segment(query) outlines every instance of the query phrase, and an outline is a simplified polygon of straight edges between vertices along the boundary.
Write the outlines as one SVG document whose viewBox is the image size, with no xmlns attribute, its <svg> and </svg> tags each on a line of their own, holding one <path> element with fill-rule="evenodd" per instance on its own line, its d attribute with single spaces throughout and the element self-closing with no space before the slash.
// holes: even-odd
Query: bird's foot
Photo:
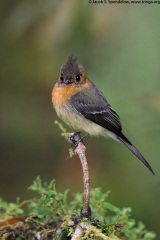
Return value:
<svg viewBox="0 0 160 240">
<path fill-rule="evenodd" d="M 71 133 L 69 137 L 69 140 L 74 147 L 77 147 L 79 143 L 81 140 L 80 132 L 73 132 L 75 133 Z"/>
<path fill-rule="evenodd" d="M 83 139 L 89 134 L 87 133 L 83 136 L 81 138 L 80 132 L 74 132 L 76 133 L 71 133 L 69 137 L 69 141 L 75 146 L 73 147 L 77 147 L 80 142 L 82 142 L 84 145 Z"/>
</svg>

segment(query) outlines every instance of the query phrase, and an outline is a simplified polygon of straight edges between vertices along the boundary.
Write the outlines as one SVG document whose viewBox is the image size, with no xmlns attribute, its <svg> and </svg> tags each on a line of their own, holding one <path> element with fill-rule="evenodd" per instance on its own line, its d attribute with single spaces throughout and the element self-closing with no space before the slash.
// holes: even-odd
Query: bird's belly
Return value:
<svg viewBox="0 0 160 240">
<path fill-rule="evenodd" d="M 97 124 L 87 119 L 81 114 L 74 109 L 70 104 L 66 104 L 62 106 L 57 108 L 56 111 L 58 116 L 66 123 L 72 128 L 79 131 L 84 131 L 94 136 L 101 136 L 108 137 L 108 136 L 114 139 L 114 140 L 118 140 L 115 134 L 111 132 Z"/>
</svg>

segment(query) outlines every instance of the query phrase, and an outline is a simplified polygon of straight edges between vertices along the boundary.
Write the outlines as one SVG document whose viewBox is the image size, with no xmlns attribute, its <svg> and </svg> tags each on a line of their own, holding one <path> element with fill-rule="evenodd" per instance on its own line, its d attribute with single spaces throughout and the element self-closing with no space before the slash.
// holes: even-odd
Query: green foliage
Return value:
<svg viewBox="0 0 160 240">
<path fill-rule="evenodd" d="M 0 198 L 0 216 L 4 218 L 4 219 L 10 217 L 11 215 L 13 216 L 20 215 L 24 213 L 24 211 L 21 207 L 20 200 L 21 199 L 17 198 L 15 203 L 8 203 L 2 200 L 4 199 Z"/>
<path fill-rule="evenodd" d="M 57 193 L 55 187 L 55 182 L 53 179 L 48 185 L 46 182 L 42 183 L 40 177 L 37 177 L 35 181 L 33 183 L 29 188 L 30 190 L 35 191 L 37 192 L 39 196 L 34 198 L 34 202 L 29 205 L 30 213 L 31 215 L 35 215 L 36 216 L 43 221 L 45 220 L 46 222 L 52 219 L 53 220 L 55 220 L 67 212 L 67 204 L 66 199 L 68 190 L 66 190 L 63 194 L 61 193 Z"/>
<path fill-rule="evenodd" d="M 33 183 L 28 189 L 36 192 L 37 196 L 27 204 L 28 208 L 27 214 L 29 217 L 29 229 L 37 228 L 37 226 L 41 226 L 41 229 L 47 238 L 48 231 L 57 237 L 54 239 L 70 239 L 73 235 L 77 223 L 83 223 L 86 227 L 85 233 L 82 239 L 102 239 L 101 234 L 106 237 L 106 239 L 126 239 L 139 240 L 137 239 L 150 240 L 155 239 L 155 233 L 151 232 L 146 229 L 144 224 L 140 222 L 136 223 L 136 221 L 131 218 L 131 208 L 123 208 L 121 209 L 108 202 L 109 191 L 103 194 L 100 188 L 92 189 L 90 195 L 90 206 L 92 210 L 92 218 L 85 218 L 81 219 L 80 215 L 80 211 L 83 203 L 82 194 L 78 193 L 74 194 L 72 201 L 68 202 L 67 200 L 68 190 L 63 193 L 56 192 L 55 183 L 53 179 L 49 184 L 41 181 L 40 177 L 37 177 Z M 9 215 L 15 216 L 24 214 L 22 207 L 23 204 L 20 204 L 19 199 L 15 204 L 4 202 L 1 198 L 1 220 L 4 219 L 9 218 Z"/>
</svg>

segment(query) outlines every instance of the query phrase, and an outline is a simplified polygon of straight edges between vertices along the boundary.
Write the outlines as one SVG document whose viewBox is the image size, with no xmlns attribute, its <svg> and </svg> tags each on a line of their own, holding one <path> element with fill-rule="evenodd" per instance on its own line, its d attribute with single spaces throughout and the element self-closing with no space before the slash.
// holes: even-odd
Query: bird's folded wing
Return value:
<svg viewBox="0 0 160 240">
<path fill-rule="evenodd" d="M 88 89 L 90 90 L 85 89 L 85 91 L 82 91 L 73 96 L 72 96 L 70 100 L 73 107 L 87 119 L 91 121 L 118 135 L 121 133 L 122 127 L 119 116 L 116 113 L 111 107 L 108 103 L 103 94 L 93 85 Z"/>
</svg>

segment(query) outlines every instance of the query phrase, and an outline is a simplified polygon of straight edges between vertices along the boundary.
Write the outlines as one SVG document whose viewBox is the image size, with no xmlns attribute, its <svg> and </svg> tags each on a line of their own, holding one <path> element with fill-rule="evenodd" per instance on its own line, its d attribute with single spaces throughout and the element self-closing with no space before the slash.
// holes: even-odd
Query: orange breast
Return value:
<svg viewBox="0 0 160 240">
<path fill-rule="evenodd" d="M 69 85 L 61 86 L 63 85 L 58 86 L 57 82 L 52 92 L 52 102 L 55 108 L 59 107 L 65 103 L 65 102 L 69 100 L 72 95 L 76 94 L 79 90 L 80 89 Z"/>
</svg>

